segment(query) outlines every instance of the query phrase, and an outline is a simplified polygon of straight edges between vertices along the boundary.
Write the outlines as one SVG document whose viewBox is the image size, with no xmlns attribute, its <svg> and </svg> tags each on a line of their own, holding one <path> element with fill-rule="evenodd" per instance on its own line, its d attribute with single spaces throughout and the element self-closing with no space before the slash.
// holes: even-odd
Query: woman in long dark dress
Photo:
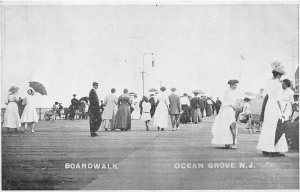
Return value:
<svg viewBox="0 0 300 192">
<path fill-rule="evenodd" d="M 194 97 L 191 99 L 190 104 L 191 106 L 191 110 L 192 122 L 196 124 L 199 122 L 202 122 L 202 116 L 200 108 L 201 103 L 199 102 L 201 102 L 197 92 L 194 92 Z"/>
<path fill-rule="evenodd" d="M 130 108 L 131 100 L 128 94 L 128 90 L 126 89 L 123 90 L 124 94 L 119 97 L 118 100 L 118 110 L 115 118 L 114 129 L 112 130 L 119 129 L 122 131 L 132 130 L 131 129 L 131 113 Z"/>
</svg>

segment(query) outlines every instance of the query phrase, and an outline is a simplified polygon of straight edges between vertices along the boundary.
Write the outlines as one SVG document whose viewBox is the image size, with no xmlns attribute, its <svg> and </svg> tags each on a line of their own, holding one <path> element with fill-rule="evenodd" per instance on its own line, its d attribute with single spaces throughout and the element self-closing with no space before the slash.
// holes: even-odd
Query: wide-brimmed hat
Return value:
<svg viewBox="0 0 300 192">
<path fill-rule="evenodd" d="M 238 83 L 239 83 L 239 81 L 235 79 L 232 79 L 228 81 L 228 84 L 231 85 Z"/>
<path fill-rule="evenodd" d="M 175 88 L 171 88 L 171 91 L 174 92 L 178 89 Z"/>
<path fill-rule="evenodd" d="M 275 61 L 271 63 L 271 66 L 272 70 L 277 72 L 283 75 L 287 74 L 286 73 L 284 69 L 284 66 L 280 63 L 282 62 L 276 61 Z"/>
<path fill-rule="evenodd" d="M 11 89 L 10 87 L 9 92 L 13 93 L 18 92 L 19 88 L 15 86 L 11 86 Z"/>
<path fill-rule="evenodd" d="M 99 83 L 97 82 L 93 82 L 93 85 L 99 85 Z"/>
</svg>

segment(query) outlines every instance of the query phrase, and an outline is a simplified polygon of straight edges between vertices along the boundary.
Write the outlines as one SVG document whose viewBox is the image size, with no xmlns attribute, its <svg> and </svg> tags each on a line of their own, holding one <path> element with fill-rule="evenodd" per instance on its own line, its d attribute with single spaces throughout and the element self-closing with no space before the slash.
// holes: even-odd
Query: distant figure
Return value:
<svg viewBox="0 0 300 192">
<path fill-rule="evenodd" d="M 293 103 L 295 102 L 294 99 L 294 91 L 289 87 L 291 87 L 291 83 L 290 80 L 286 79 L 284 79 L 282 83 L 282 88 L 283 88 L 281 104 L 283 112 L 283 116 L 285 121 L 289 120 L 291 117 L 293 112 L 292 107 Z"/>
<path fill-rule="evenodd" d="M 215 103 L 215 109 L 218 116 L 222 103 L 218 97 Z"/>
<path fill-rule="evenodd" d="M 203 102 L 205 101 L 203 100 L 201 100 L 198 96 L 198 93 L 196 92 L 194 92 L 194 97 L 192 98 L 190 102 L 191 106 L 191 110 L 192 122 L 196 124 L 199 122 L 202 122 L 202 115 L 201 108 L 199 107 L 203 107 L 204 110 L 204 107 L 202 106 L 204 106 Z M 203 101 L 202 103 L 201 101 L 202 101 Z"/>
<path fill-rule="evenodd" d="M 111 90 L 111 94 L 107 95 L 104 100 L 104 110 L 102 114 L 102 122 L 100 128 L 105 130 L 106 131 L 109 129 L 113 130 L 114 125 L 113 124 L 115 120 L 115 118 L 118 108 L 118 98 L 115 94 L 115 88 L 114 88 L 112 89 Z"/>
<path fill-rule="evenodd" d="M 145 121 L 146 131 L 149 131 L 149 123 L 151 119 L 150 111 L 151 107 L 151 104 L 149 102 L 147 97 L 145 96 L 143 96 L 142 103 L 142 111 L 143 109 L 142 113 L 141 120 Z"/>
<path fill-rule="evenodd" d="M 139 105 L 139 101 L 138 103 L 137 97 L 138 96 L 134 95 L 132 101 L 132 106 L 133 110 L 131 116 L 131 118 L 136 120 L 141 118 L 139 117 L 141 116 L 139 108 L 140 108 Z"/>
<path fill-rule="evenodd" d="M 206 107 L 206 103 L 204 95 L 203 97 L 202 95 L 200 99 L 199 97 L 199 106 L 201 113 L 202 118 L 207 115 L 204 114 L 206 113 L 205 109 Z M 201 120 L 202 122 L 202 119 Z"/>
<path fill-rule="evenodd" d="M 57 118 L 59 107 L 58 109 L 59 105 L 58 107 L 58 102 L 55 102 L 52 107 L 53 115 L 53 120 L 56 120 L 56 116 Z"/>
<path fill-rule="evenodd" d="M 35 132 L 34 127 L 35 123 L 38 122 L 38 116 L 36 111 L 36 107 L 35 107 L 33 98 L 34 92 L 35 91 L 31 88 L 29 88 L 27 92 L 28 94 L 29 95 L 25 97 L 22 104 L 25 105 L 24 111 L 23 111 L 21 119 L 21 122 L 25 124 L 24 127 L 24 132 L 26 132 L 28 131 L 27 126 L 28 128 L 28 124 L 31 128 L 31 132 L 33 133 Z"/>
<path fill-rule="evenodd" d="M 124 94 L 119 97 L 118 100 L 118 105 L 119 107 L 116 116 L 114 126 L 114 131 L 115 129 L 119 129 L 122 131 L 127 131 L 131 130 L 131 115 L 130 106 L 132 101 L 131 100 L 129 95 L 128 94 L 128 89 L 124 89 L 123 92 Z"/>
<path fill-rule="evenodd" d="M 190 101 L 187 94 L 185 92 L 181 98 L 180 102 L 181 104 L 181 108 L 183 112 L 181 115 L 180 119 L 180 123 L 186 124 L 187 123 L 190 121 Z"/>
<path fill-rule="evenodd" d="M 172 131 L 175 131 L 175 126 L 176 124 L 176 128 L 179 129 L 179 117 L 181 110 L 180 97 L 174 92 L 176 92 L 176 88 L 173 88 L 171 89 L 172 93 L 169 97 L 169 106 L 171 119 L 172 125 Z"/>
<path fill-rule="evenodd" d="M 9 90 L 10 94 L 9 94 L 7 99 L 5 103 L 7 106 L 4 116 L 3 128 L 4 127 L 6 127 L 11 134 L 12 131 L 17 132 L 18 132 L 17 128 L 21 127 L 21 122 L 19 114 L 18 107 L 17 103 L 19 99 L 18 96 L 18 92 L 19 88 L 15 86 L 12 86 Z M 12 129 L 14 130 L 11 130 Z"/>
<path fill-rule="evenodd" d="M 169 99 L 167 95 L 165 93 L 166 89 L 165 87 L 161 87 L 160 89 L 161 91 L 157 96 L 157 101 L 158 103 L 155 111 L 154 118 L 154 126 L 158 127 L 158 131 L 163 131 L 168 127 L 168 123 L 169 105 Z"/>
<path fill-rule="evenodd" d="M 206 100 L 205 106 L 206 116 L 209 117 L 212 115 L 212 107 L 213 103 L 211 99 L 208 97 Z"/>
<path fill-rule="evenodd" d="M 61 115 L 63 108 L 62 103 L 58 103 L 58 115 L 61 120 Z"/>
<path fill-rule="evenodd" d="M 78 109 L 79 104 L 79 100 L 76 98 L 76 94 L 73 94 L 73 99 L 71 100 L 70 113 L 70 120 L 74 120 L 76 113 L 76 112 Z"/>
<path fill-rule="evenodd" d="M 154 94 L 151 94 L 150 97 L 149 102 L 151 105 L 150 113 L 151 117 L 153 117 L 156 109 L 156 100 L 155 102 Z"/>
<path fill-rule="evenodd" d="M 90 131 L 91 137 L 95 137 L 99 135 L 95 132 L 97 132 L 100 126 L 101 122 L 101 118 L 99 102 L 98 96 L 96 91 L 97 91 L 99 84 L 100 83 L 94 82 L 93 83 L 93 87 L 90 92 L 89 95 L 89 101 L 90 105 L 89 108 L 90 120 L 89 118 L 90 126 Z"/>
<path fill-rule="evenodd" d="M 249 119 L 251 114 L 251 110 L 250 99 L 246 97 L 245 99 L 244 97 L 244 105 L 242 109 L 242 111 L 239 115 L 239 118 L 237 119 L 239 119 L 241 123 L 247 123 Z"/>
</svg>

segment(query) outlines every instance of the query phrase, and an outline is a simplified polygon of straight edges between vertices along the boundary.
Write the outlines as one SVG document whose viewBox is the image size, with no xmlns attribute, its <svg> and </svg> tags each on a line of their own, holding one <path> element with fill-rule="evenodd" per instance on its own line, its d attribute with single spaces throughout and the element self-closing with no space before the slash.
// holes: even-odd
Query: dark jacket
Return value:
<svg viewBox="0 0 300 192">
<path fill-rule="evenodd" d="M 200 104 L 201 100 L 200 102 L 201 99 L 198 97 L 193 97 L 190 102 L 191 106 L 192 109 L 196 109 L 200 108 L 201 102 Z"/>
<path fill-rule="evenodd" d="M 179 96 L 175 94 L 171 94 L 169 97 L 170 106 L 169 104 L 170 112 L 170 114 L 174 115 L 179 114 L 180 114 L 180 106 L 181 108 L 180 102 L 180 98 Z"/>
<path fill-rule="evenodd" d="M 94 112 L 100 110 L 99 101 L 98 96 L 95 90 L 93 89 L 92 89 L 89 94 L 89 100 L 90 104 L 89 107 L 89 111 Z"/>
</svg>

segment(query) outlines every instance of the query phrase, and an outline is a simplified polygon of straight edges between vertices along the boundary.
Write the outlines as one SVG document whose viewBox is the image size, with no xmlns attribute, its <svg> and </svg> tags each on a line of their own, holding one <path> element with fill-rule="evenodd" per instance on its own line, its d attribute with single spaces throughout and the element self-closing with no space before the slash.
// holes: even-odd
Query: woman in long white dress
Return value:
<svg viewBox="0 0 300 192">
<path fill-rule="evenodd" d="M 35 123 L 38 122 L 38 116 L 37 114 L 33 96 L 34 96 L 34 90 L 31 88 L 29 88 L 27 92 L 28 94 L 24 99 L 22 103 L 22 105 L 25 105 L 25 107 L 21 117 L 21 122 L 25 124 L 24 127 L 24 132 L 27 132 L 28 130 L 28 124 L 31 128 L 31 132 L 33 133 L 35 132 L 34 127 Z"/>
<path fill-rule="evenodd" d="M 15 86 L 12 86 L 9 90 L 10 94 L 9 94 L 7 99 L 5 103 L 7 106 L 4 116 L 3 128 L 4 127 L 6 127 L 10 133 L 11 131 L 12 128 L 15 132 L 17 132 L 17 128 L 21 127 L 21 122 L 17 103 L 19 100 L 18 96 L 18 92 L 19 88 Z"/>
<path fill-rule="evenodd" d="M 271 64 L 273 76 L 273 79 L 268 81 L 264 90 L 268 96 L 268 100 L 266 104 L 264 115 L 264 119 L 258 144 L 257 145 L 257 149 L 262 151 L 263 154 L 267 156 L 282 156 L 284 152 L 288 151 L 287 141 L 286 141 L 285 134 L 283 134 L 275 146 L 275 137 L 278 120 L 282 118 L 282 112 L 283 110 L 280 102 L 282 98 L 282 86 L 280 82 L 280 78 L 285 74 L 283 67 L 279 62 L 275 62 Z"/>
<path fill-rule="evenodd" d="M 107 130 L 108 129 L 113 129 L 114 126 L 113 123 L 115 121 L 115 117 L 118 110 L 118 98 L 115 94 L 115 88 L 111 89 L 111 94 L 106 96 L 103 103 L 105 106 L 104 110 L 102 114 L 102 122 L 100 128 L 105 129 L 106 132 Z"/>
<path fill-rule="evenodd" d="M 139 108 L 139 103 L 137 99 L 137 97 L 135 94 L 132 99 L 132 104 L 133 110 L 131 115 L 131 119 L 136 120 L 140 119 L 141 116 Z"/>
<path fill-rule="evenodd" d="M 212 144 L 219 145 L 225 145 L 226 148 L 237 148 L 237 131 L 236 127 L 235 110 L 238 94 L 236 89 L 237 87 L 238 80 L 231 80 L 227 82 L 230 86 L 230 88 L 225 92 L 223 100 L 222 106 L 219 113 L 215 119 L 212 128 L 213 139 L 212 140 Z"/>
<path fill-rule="evenodd" d="M 165 87 L 161 87 L 161 91 L 157 96 L 157 100 L 158 104 L 155 111 L 154 118 L 154 126 L 157 126 L 158 128 L 158 130 L 164 131 L 168 126 L 169 105 L 169 99 L 167 95 L 165 93 L 166 88 Z"/>
<path fill-rule="evenodd" d="M 150 111 L 151 109 L 151 104 L 149 102 L 148 98 L 145 96 L 143 96 L 142 103 L 142 113 L 141 120 L 145 121 L 146 131 L 149 131 L 149 123 L 151 119 Z"/>
</svg>

